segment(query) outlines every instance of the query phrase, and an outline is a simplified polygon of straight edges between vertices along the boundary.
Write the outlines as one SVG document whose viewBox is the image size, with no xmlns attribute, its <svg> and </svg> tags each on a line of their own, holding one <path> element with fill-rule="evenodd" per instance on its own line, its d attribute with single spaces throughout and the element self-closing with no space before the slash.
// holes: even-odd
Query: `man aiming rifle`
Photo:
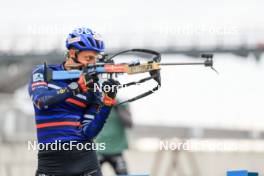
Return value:
<svg viewBox="0 0 264 176">
<path fill-rule="evenodd" d="M 104 43 L 99 34 L 87 28 L 78 28 L 69 34 L 66 41 L 67 53 L 66 60 L 62 64 L 48 65 L 46 64 L 37 66 L 33 69 L 28 89 L 29 93 L 34 105 L 37 134 L 38 142 L 42 144 L 52 144 L 56 143 L 63 144 L 58 146 L 70 146 L 70 151 L 68 147 L 57 150 L 48 147 L 38 152 L 38 166 L 36 176 L 102 176 L 95 151 L 85 147 L 79 148 L 77 146 L 89 144 L 94 144 L 93 140 L 101 130 L 111 110 L 112 106 L 116 104 L 115 98 L 117 93 L 117 88 L 120 83 L 112 78 L 112 74 L 117 74 L 122 73 L 133 74 L 149 72 L 150 76 L 139 80 L 123 84 L 123 86 L 131 86 L 154 79 L 158 85 L 150 90 L 120 103 L 122 104 L 140 99 L 149 95 L 158 90 L 161 84 L 160 73 L 160 66 L 189 65 L 202 65 L 211 67 L 213 70 L 213 55 L 209 54 L 201 55 L 207 59 L 203 62 L 187 63 L 160 63 L 161 58 L 161 54 L 153 50 L 141 49 L 135 49 L 122 51 L 105 60 L 108 63 L 97 63 L 104 49 Z M 142 64 L 117 64 L 109 62 L 119 55 L 128 53 L 129 52 L 137 52 L 153 55 L 152 59 L 146 63 Z M 101 92 L 95 88 L 99 83 L 103 87 L 110 87 L 110 90 Z M 110 78 L 105 81 L 98 77 L 98 74 L 109 74 Z"/>
<path fill-rule="evenodd" d="M 81 70 L 89 64 L 95 64 L 101 52 L 104 52 L 104 43 L 98 34 L 87 28 L 78 28 L 69 34 L 66 41 L 67 53 L 66 61 L 61 64 L 49 65 L 39 65 L 34 68 L 30 80 L 28 90 L 34 106 L 38 143 L 47 144 L 58 142 L 67 146 L 74 144 L 74 146 L 81 145 L 92 146 L 87 144 L 93 144 L 93 139 L 101 130 L 111 110 L 111 106 L 115 105 L 115 97 L 117 92 L 114 88 L 107 92 L 100 92 L 94 89 L 94 84 L 98 83 L 99 79 L 96 73 L 82 73 L 77 79 L 57 80 L 46 80 L 46 70 L 59 71 L 68 71 L 73 69 L 77 69 Z M 77 147 L 73 147 L 69 150 L 65 148 L 61 150 L 53 150 L 50 148 L 38 151 L 38 166 L 36 176 L 102 176 L 96 155 L 94 150 L 90 150 L 84 147 L 80 151 Z M 120 83 L 112 79 L 102 82 L 103 86 L 115 87 Z"/>
</svg>

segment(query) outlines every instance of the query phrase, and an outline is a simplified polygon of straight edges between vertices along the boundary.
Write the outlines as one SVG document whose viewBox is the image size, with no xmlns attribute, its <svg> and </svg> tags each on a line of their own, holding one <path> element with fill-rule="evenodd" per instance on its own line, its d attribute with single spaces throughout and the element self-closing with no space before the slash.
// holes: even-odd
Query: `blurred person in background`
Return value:
<svg viewBox="0 0 264 176">
<path fill-rule="evenodd" d="M 64 80 L 52 80 L 48 82 L 46 78 L 44 65 L 38 65 L 33 70 L 28 88 L 30 96 L 34 105 L 38 143 L 45 144 L 50 144 L 58 142 L 62 144 L 94 144 L 93 139 L 101 130 L 110 112 L 113 105 L 116 104 L 115 98 L 117 91 L 116 86 L 120 83 L 112 79 L 108 79 L 101 84 L 104 86 L 108 86 L 113 89 L 107 92 L 100 92 L 94 89 L 94 84 L 98 83 L 99 79 L 95 73 L 82 73 L 78 79 Z M 73 146 L 73 149 L 53 150 L 50 148 L 38 151 L 38 166 L 36 176 L 102 176 L 95 150 L 91 148 L 87 150 L 87 148 L 79 149 Z M 68 50 L 66 60 L 62 64 L 48 65 L 46 69 L 55 70 L 63 70 L 82 69 L 89 64 L 95 64 L 101 52 L 104 52 L 104 43 L 98 34 L 87 28 L 78 28 L 68 35 L 66 42 L 66 46 Z"/>
<path fill-rule="evenodd" d="M 125 128 L 132 128 L 133 125 L 132 120 L 131 113 L 128 105 L 127 104 L 123 104 L 118 106 L 113 107 L 108 119 L 102 130 L 96 138 L 95 141 L 98 143 L 105 143 L 105 150 L 99 150 L 97 151 L 98 159 L 101 165 L 101 166 L 105 163 L 109 163 L 114 170 L 117 175 L 124 175 L 128 174 L 127 164 L 124 158 L 123 153 L 127 148 L 128 150 L 128 142 L 126 134 Z M 120 100 L 116 101 L 120 102 Z"/>
</svg>

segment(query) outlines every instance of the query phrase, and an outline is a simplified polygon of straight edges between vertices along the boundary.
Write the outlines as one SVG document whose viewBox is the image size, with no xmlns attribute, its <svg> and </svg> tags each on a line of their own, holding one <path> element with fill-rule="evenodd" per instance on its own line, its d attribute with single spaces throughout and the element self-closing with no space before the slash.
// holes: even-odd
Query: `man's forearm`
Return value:
<svg viewBox="0 0 264 176">
<path fill-rule="evenodd" d="M 112 106 L 105 106 L 101 107 L 99 112 L 94 115 L 89 115 L 92 116 L 93 120 L 90 121 L 90 123 L 84 123 L 83 130 L 84 134 L 90 139 L 94 139 L 92 138 L 96 137 L 103 127 L 105 122 L 109 115 L 111 111 Z"/>
<path fill-rule="evenodd" d="M 33 93 L 33 101 L 38 108 L 41 109 L 42 109 L 49 106 L 60 102 L 66 99 L 67 98 L 71 97 L 73 94 L 71 90 L 67 88 L 60 88 L 62 89 L 54 90 L 43 90 L 37 91 Z"/>
</svg>

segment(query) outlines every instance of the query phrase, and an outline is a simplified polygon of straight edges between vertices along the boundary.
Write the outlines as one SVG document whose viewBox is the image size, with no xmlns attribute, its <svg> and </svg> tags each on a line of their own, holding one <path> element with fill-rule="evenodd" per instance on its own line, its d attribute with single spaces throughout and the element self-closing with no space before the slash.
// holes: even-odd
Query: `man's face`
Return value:
<svg viewBox="0 0 264 176">
<path fill-rule="evenodd" d="M 79 62 L 84 65 L 87 66 L 89 64 L 95 64 L 98 57 L 98 53 L 94 51 L 81 51 L 78 55 L 77 59 L 78 61 Z"/>
</svg>

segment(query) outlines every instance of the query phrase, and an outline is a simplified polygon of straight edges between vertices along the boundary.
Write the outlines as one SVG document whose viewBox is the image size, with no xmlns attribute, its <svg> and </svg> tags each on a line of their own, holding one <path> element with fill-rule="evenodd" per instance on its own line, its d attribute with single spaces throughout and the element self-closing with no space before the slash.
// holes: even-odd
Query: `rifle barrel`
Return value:
<svg viewBox="0 0 264 176">
<path fill-rule="evenodd" d="M 160 66 L 166 66 L 181 65 L 205 65 L 205 63 L 204 62 L 200 63 L 202 62 L 189 62 L 185 63 L 159 63 Z"/>
</svg>

